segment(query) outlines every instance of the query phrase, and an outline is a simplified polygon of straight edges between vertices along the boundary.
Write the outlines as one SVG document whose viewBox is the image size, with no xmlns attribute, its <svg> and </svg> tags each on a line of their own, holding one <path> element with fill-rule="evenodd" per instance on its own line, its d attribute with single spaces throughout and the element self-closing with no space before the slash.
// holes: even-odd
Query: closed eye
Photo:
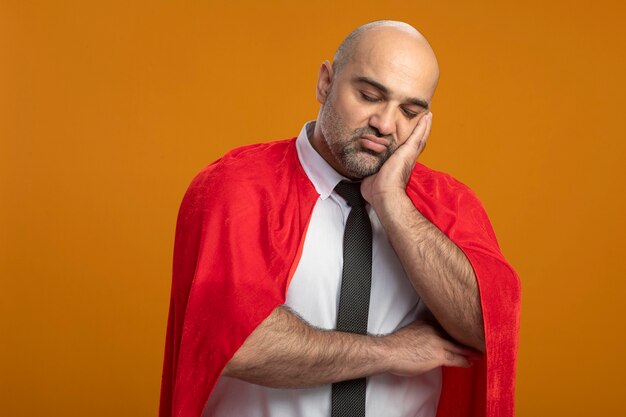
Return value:
<svg viewBox="0 0 626 417">
<path fill-rule="evenodd" d="M 361 91 L 360 94 L 362 98 L 366 101 L 371 102 L 379 102 L 380 100 L 378 97 L 372 96 Z"/>
<path fill-rule="evenodd" d="M 403 108 L 402 111 L 404 114 L 408 119 L 412 119 L 418 115 L 417 113 L 412 111 L 405 108 Z"/>
</svg>

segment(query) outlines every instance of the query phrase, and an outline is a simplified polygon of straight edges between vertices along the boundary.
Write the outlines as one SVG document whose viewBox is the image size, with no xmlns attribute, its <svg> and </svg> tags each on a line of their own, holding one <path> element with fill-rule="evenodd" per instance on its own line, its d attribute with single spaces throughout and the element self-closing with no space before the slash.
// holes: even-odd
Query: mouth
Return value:
<svg viewBox="0 0 626 417">
<path fill-rule="evenodd" d="M 360 143 L 363 148 L 379 153 L 386 151 L 389 145 L 389 141 L 384 138 L 379 137 L 374 135 L 367 134 L 360 137 Z"/>
</svg>

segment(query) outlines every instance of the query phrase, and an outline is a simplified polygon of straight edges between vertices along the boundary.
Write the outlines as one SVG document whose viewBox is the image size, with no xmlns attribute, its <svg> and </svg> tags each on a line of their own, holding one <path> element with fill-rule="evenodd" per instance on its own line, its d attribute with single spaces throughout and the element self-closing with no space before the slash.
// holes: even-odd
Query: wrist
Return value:
<svg viewBox="0 0 626 417">
<path fill-rule="evenodd" d="M 393 333 L 381 336 L 378 336 L 379 341 L 380 357 L 380 362 L 381 372 L 389 372 L 393 371 L 397 361 L 395 354 L 396 349 L 398 345 L 398 341 L 397 341 L 394 333 Z"/>
<path fill-rule="evenodd" d="M 379 216 L 383 213 L 392 212 L 400 207 L 404 200 L 408 199 L 405 189 L 399 187 L 376 193 L 373 197 L 370 203 Z"/>
</svg>

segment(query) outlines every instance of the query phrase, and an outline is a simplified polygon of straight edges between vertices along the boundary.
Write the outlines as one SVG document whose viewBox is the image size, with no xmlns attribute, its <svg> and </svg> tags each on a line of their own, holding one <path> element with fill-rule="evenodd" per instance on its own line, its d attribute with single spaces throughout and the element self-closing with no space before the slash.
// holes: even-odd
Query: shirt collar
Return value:
<svg viewBox="0 0 626 417">
<path fill-rule="evenodd" d="M 306 174 L 323 200 L 329 197 L 337 184 L 341 181 L 347 179 L 333 169 L 313 147 L 310 142 L 307 132 L 307 127 L 316 121 L 310 121 L 304 125 L 296 141 L 296 148 L 300 162 Z"/>
</svg>

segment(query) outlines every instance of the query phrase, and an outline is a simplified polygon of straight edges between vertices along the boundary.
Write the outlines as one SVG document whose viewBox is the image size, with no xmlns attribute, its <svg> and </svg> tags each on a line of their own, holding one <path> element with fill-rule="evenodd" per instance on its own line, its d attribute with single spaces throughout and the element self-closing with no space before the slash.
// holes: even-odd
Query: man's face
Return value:
<svg viewBox="0 0 626 417">
<path fill-rule="evenodd" d="M 386 56 L 374 48 L 367 53 L 361 54 L 332 76 L 332 82 L 321 108 L 319 120 L 321 131 L 329 151 L 344 175 L 354 178 L 362 178 L 376 173 L 396 149 L 406 141 L 422 116 L 427 113 L 436 82 L 414 58 L 400 55 Z"/>
<path fill-rule="evenodd" d="M 386 135 L 368 124 L 353 122 L 354 112 L 343 112 L 341 106 L 338 110 L 333 102 L 335 98 L 332 89 L 327 101 L 321 111 L 320 120 L 322 133 L 332 154 L 350 176 L 356 178 L 362 178 L 378 172 L 382 165 L 396 149 L 398 145 L 397 141 L 393 135 Z M 365 136 L 380 143 L 371 143 L 372 141 L 364 140 Z"/>
<path fill-rule="evenodd" d="M 352 111 L 344 112 L 341 106 L 338 110 L 333 102 L 335 98 L 331 89 L 328 99 L 321 112 L 320 119 L 322 133 L 333 156 L 338 161 L 349 176 L 355 178 L 361 178 L 369 176 L 378 172 L 384 163 L 398 147 L 398 142 L 394 135 L 379 131 L 378 129 L 366 123 L 360 123 L 350 120 L 355 118 L 355 113 L 359 109 L 355 106 L 351 107 Z"/>
</svg>

